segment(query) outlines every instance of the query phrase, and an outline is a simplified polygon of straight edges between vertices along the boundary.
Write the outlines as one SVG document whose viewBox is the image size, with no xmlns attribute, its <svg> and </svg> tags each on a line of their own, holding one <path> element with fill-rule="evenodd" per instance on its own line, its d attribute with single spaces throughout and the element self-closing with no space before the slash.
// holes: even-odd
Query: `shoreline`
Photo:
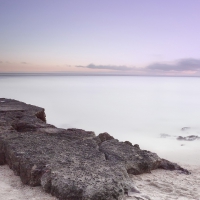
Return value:
<svg viewBox="0 0 200 200">
<path fill-rule="evenodd" d="M 200 166 L 196 165 L 182 165 L 186 168 L 192 173 L 190 175 L 186 175 L 181 173 L 177 171 L 168 171 L 161 169 L 152 170 L 152 172 L 138 175 L 130 175 L 137 192 L 138 189 L 139 193 L 135 192 L 130 192 L 128 197 L 125 198 L 125 200 L 135 200 L 139 198 L 143 200 L 169 200 L 173 199 L 182 200 L 196 200 L 200 199 Z M 59 200 L 57 198 L 48 193 L 43 190 L 41 186 L 31 187 L 22 183 L 19 176 L 14 175 L 14 172 L 6 165 L 2 165 L 0 168 L 0 195 L 3 200 L 55 200 Z"/>
<path fill-rule="evenodd" d="M 57 200 L 57 198 L 52 196 L 51 194 L 47 193 L 43 190 L 41 186 L 33 187 L 26 185 L 23 184 L 19 176 L 16 176 L 12 170 L 10 169 L 8 165 L 0 165 L 0 196 L 2 200 Z"/>
<path fill-rule="evenodd" d="M 145 200 L 170 200 L 174 199 L 179 200 L 199 200 L 200 198 L 200 166 L 198 165 L 186 165 L 181 164 L 183 167 L 188 169 L 191 173 L 192 174 L 186 175 L 177 171 L 168 171 L 160 169 L 152 170 L 151 173 L 147 173 L 139 175 L 133 175 L 132 178 L 136 188 L 141 192 L 139 193 L 133 193 L 129 196 L 133 196 L 126 199 L 134 200 L 134 197 L 139 197 Z"/>
<path fill-rule="evenodd" d="M 5 181 L 1 185 L 1 190 L 3 199 L 11 200 L 15 199 L 50 200 L 51 196 L 44 193 L 43 191 L 50 193 L 60 199 L 89 199 L 93 200 L 100 199 L 107 200 L 144 199 L 150 199 L 147 186 L 147 195 L 143 188 L 148 184 L 142 176 L 154 174 L 153 169 L 156 173 L 161 172 L 157 175 L 160 180 L 168 173 L 171 176 L 168 171 L 174 170 L 175 175 L 172 176 L 176 181 L 177 173 L 182 174 L 185 178 L 190 172 L 179 165 L 159 157 L 157 154 L 150 151 L 141 149 L 138 144 L 133 144 L 129 141 L 121 142 L 110 135 L 106 132 L 97 135 L 92 131 L 87 131 L 80 129 L 61 129 L 46 123 L 46 115 L 44 109 L 36 106 L 10 99 L 0 98 L 1 125 L 0 156 L 0 164 L 6 166 L 2 166 L 1 179 Z M 163 180 L 160 182 L 154 179 L 150 176 L 148 182 L 151 182 L 150 186 L 161 188 Z M 168 184 L 172 184 L 174 180 L 166 177 L 166 179 L 172 181 Z M 9 171 L 8 166 L 14 171 Z M 18 179 L 14 174 L 19 175 Z M 183 187 L 188 186 L 187 182 Z M 164 169 L 158 171 L 154 169 Z M 197 179 L 192 176 L 194 178 L 190 182 Z M 150 187 L 150 193 L 153 189 Z M 40 195 L 35 197 L 36 193 Z M 140 197 L 135 196 L 140 194 Z M 142 177 L 138 179 L 135 177 Z"/>
</svg>

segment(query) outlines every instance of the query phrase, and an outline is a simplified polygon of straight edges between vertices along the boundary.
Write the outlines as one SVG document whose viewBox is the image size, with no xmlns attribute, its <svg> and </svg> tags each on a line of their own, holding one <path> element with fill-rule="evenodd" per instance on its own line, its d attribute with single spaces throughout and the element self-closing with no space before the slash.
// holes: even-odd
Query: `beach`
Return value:
<svg viewBox="0 0 200 200">
<path fill-rule="evenodd" d="M 132 175 L 132 179 L 136 189 L 140 193 L 134 192 L 130 193 L 126 200 L 135 200 L 137 199 L 144 200 L 200 200 L 200 166 L 189 165 L 182 166 L 186 168 L 192 173 L 189 175 L 182 174 L 177 171 L 169 171 L 158 169 L 154 170 L 150 173 L 146 173 L 141 175 Z M 49 194 L 44 192 L 41 187 L 32 187 L 22 184 L 19 176 L 15 176 L 13 172 L 7 165 L 2 165 L 4 166 L 0 166 L 0 196 L 2 200 L 58 200 Z"/>
<path fill-rule="evenodd" d="M 132 195 L 137 197 L 141 197 L 146 200 L 174 200 L 199 200 L 200 198 L 200 166 L 194 165 L 182 165 L 192 173 L 189 175 L 182 174 L 177 171 L 168 171 L 159 169 L 155 170 L 152 171 L 152 173 L 133 176 L 133 181 L 136 187 L 140 193 L 137 194 L 133 193 Z M 134 199 L 130 197 L 126 199 Z"/>
<path fill-rule="evenodd" d="M 9 169 L 8 165 L 2 165 L 4 166 L 0 166 L 0 199 L 3 200 L 54 200 L 58 199 L 44 192 L 41 187 L 31 187 L 23 184 L 21 181 L 19 176 L 14 175 L 14 172 L 10 169 Z"/>
<path fill-rule="evenodd" d="M 187 78 L 177 78 L 167 77 L 163 78 L 155 77 L 47 77 L 35 77 L 5 77 L 0 80 L 2 88 L 1 92 L 2 96 L 19 100 L 35 105 L 44 107 L 47 115 L 47 123 L 51 123 L 58 127 L 68 129 L 73 127 L 94 131 L 96 135 L 105 131 L 120 141 L 126 140 L 139 145 L 142 149 L 151 151 L 156 153 L 161 157 L 177 163 L 191 171 L 191 175 L 180 174 L 176 171 L 155 170 L 150 174 L 137 175 L 132 177 L 134 185 L 140 193 L 129 194 L 127 198 L 134 200 L 135 196 L 145 199 L 162 200 L 180 199 L 196 200 L 200 199 L 200 172 L 199 147 L 199 139 L 192 141 L 178 140 L 178 136 L 187 137 L 191 135 L 200 137 L 200 129 L 198 120 L 200 116 L 197 108 L 200 101 L 199 88 L 192 86 L 200 84 L 199 79 Z M 0 195 L 3 200 L 32 199 L 50 200 L 55 198 L 47 194 L 39 187 L 33 188 L 22 184 L 19 177 L 14 175 L 12 171 L 5 165 L 0 167 Z M 54 87 L 51 86 L 52 80 L 55 84 Z M 187 126 L 187 130 L 182 128 Z M 14 88 L 18 88 L 17 92 Z"/>
<path fill-rule="evenodd" d="M 0 0 L 0 161 L 0 200 L 200 200 L 200 62 L 200 26 L 197 26 L 200 18 L 200 0 L 164 1 L 155 0 L 151 1 L 117 0 L 86 1 L 40 0 L 28 1 L 24 0 L 12 1 Z"/>
</svg>

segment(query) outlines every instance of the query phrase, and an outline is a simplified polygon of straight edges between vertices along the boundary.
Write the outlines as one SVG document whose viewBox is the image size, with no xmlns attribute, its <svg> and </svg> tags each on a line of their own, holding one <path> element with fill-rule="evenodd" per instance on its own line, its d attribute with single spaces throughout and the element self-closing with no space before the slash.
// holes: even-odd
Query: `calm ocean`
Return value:
<svg viewBox="0 0 200 200">
<path fill-rule="evenodd" d="M 184 77 L 145 77 L 123 76 L 0 76 L 0 97 L 9 98 L 14 99 L 45 108 L 47 117 L 47 122 L 62 128 L 79 128 L 93 131 L 97 134 L 107 132 L 121 141 L 130 140 L 133 144 L 138 143 L 142 149 L 146 149 L 156 152 L 159 156 L 179 163 L 200 164 L 200 140 L 187 142 L 188 141 L 177 141 L 176 136 L 200 135 L 200 78 Z M 161 137 L 161 133 L 170 135 L 165 138 Z M 185 131 L 180 130 L 184 127 L 191 127 Z"/>
</svg>

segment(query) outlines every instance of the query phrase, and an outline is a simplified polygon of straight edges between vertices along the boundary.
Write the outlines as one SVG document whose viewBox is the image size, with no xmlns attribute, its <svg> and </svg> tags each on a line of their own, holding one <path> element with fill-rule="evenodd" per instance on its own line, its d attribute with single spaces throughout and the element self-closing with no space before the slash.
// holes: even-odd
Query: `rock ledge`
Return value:
<svg viewBox="0 0 200 200">
<path fill-rule="evenodd" d="M 41 185 L 45 191 L 54 195 L 61 200 L 122 200 L 128 195 L 129 191 L 133 191 L 134 184 L 128 174 L 135 174 L 148 173 L 157 168 L 162 168 L 168 170 L 178 170 L 186 174 L 190 174 L 187 170 L 182 168 L 176 164 L 160 158 L 154 153 L 145 150 L 141 150 L 138 145 L 133 145 L 129 142 L 120 142 L 107 133 L 103 133 L 97 136 L 91 131 L 87 131 L 79 129 L 61 129 L 46 123 L 46 119 L 44 109 L 42 108 L 26 104 L 15 100 L 0 98 L 0 165 L 8 164 L 15 174 L 19 176 L 24 184 L 35 186 Z"/>
</svg>

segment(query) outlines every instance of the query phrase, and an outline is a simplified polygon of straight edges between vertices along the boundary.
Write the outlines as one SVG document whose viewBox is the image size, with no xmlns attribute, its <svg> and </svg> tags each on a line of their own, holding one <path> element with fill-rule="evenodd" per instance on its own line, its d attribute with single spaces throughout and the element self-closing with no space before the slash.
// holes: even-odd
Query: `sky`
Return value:
<svg viewBox="0 0 200 200">
<path fill-rule="evenodd" d="M 0 73 L 11 72 L 61 72 L 83 74 L 104 74 L 137 75 L 161 75 L 200 76 L 200 27 L 199 23 L 200 15 L 200 0 L 166 0 L 168 1 L 157 0 L 73 0 L 0 0 Z"/>
</svg>

